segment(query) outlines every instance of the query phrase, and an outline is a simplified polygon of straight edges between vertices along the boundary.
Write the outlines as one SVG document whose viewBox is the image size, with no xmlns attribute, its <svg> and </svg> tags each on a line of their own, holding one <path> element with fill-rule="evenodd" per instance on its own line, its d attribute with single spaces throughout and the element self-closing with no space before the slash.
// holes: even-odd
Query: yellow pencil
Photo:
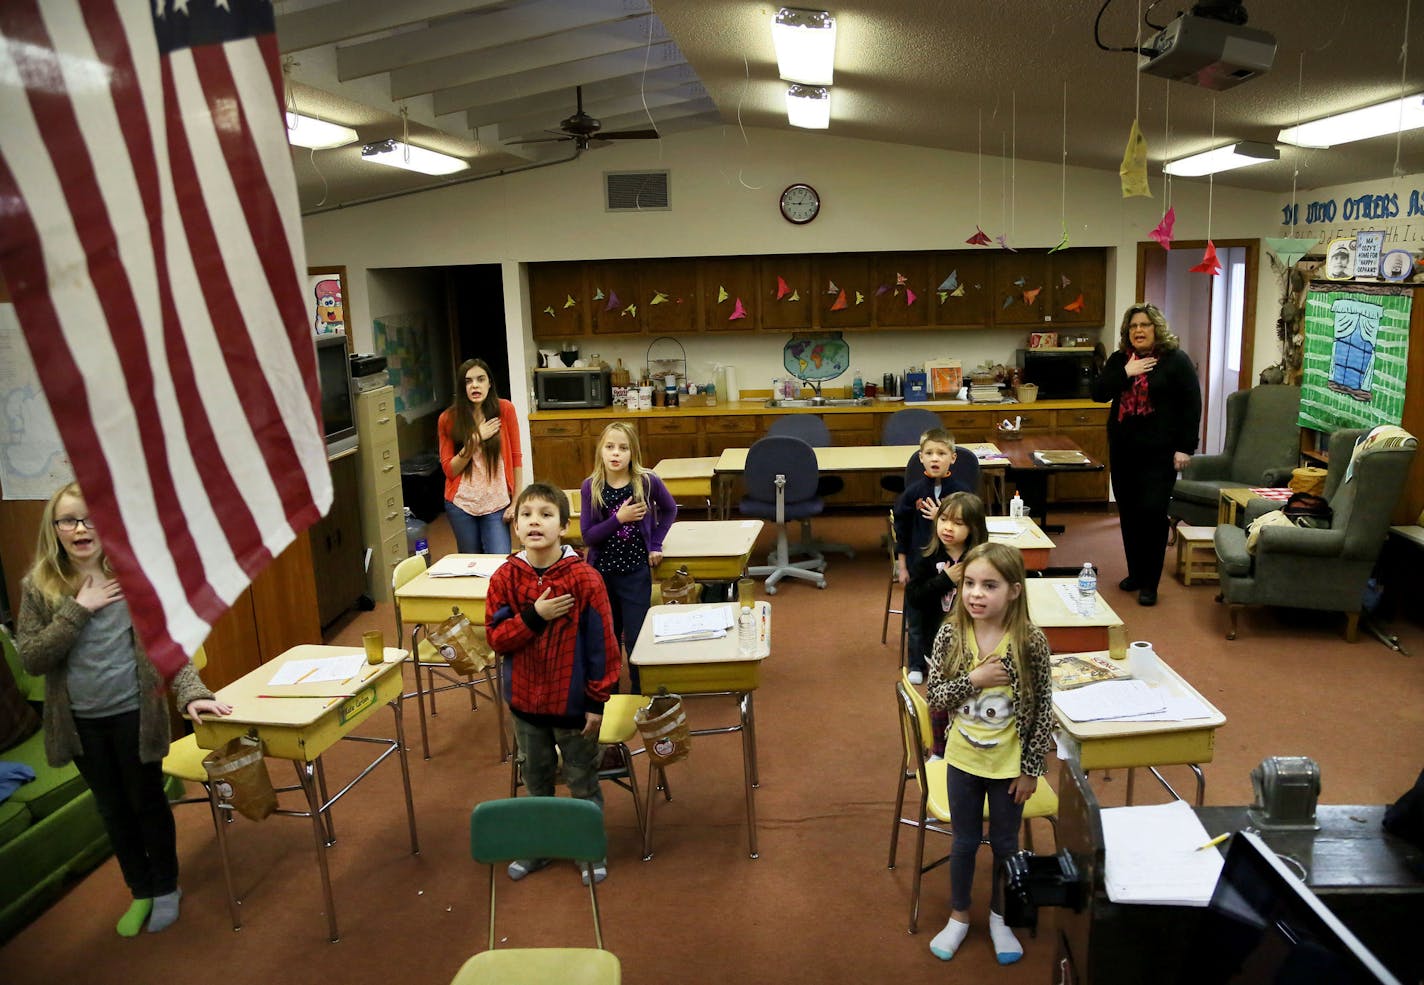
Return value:
<svg viewBox="0 0 1424 985">
<path fill-rule="evenodd" d="M 1196 852 L 1219 845 L 1231 836 L 1231 831 L 1220 835 L 1210 840 L 1196 849 Z"/>
</svg>

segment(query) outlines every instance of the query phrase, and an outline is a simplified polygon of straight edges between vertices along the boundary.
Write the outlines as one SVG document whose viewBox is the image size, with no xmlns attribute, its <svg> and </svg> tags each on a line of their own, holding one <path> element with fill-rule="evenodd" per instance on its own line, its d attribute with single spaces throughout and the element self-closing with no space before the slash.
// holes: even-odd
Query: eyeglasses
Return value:
<svg viewBox="0 0 1424 985">
<path fill-rule="evenodd" d="M 91 531 L 95 529 L 92 519 L 87 517 L 82 518 L 68 517 L 55 519 L 54 524 L 56 528 L 64 532 L 73 532 L 81 525 Z"/>
</svg>

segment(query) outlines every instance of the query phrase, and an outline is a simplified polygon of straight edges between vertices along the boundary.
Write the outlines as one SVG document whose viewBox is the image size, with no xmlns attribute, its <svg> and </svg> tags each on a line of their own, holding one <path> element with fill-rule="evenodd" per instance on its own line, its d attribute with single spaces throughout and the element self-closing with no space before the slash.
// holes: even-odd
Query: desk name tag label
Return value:
<svg viewBox="0 0 1424 985">
<path fill-rule="evenodd" d="M 374 686 L 367 686 L 355 695 L 343 702 L 339 709 L 339 723 L 343 725 L 353 720 L 374 706 L 376 702 L 376 692 Z"/>
</svg>

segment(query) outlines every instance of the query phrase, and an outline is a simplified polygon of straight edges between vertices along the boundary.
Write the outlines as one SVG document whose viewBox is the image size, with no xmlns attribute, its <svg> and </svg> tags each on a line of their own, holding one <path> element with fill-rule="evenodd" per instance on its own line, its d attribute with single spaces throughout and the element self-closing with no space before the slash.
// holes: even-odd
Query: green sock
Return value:
<svg viewBox="0 0 1424 985">
<path fill-rule="evenodd" d="M 121 936 L 128 937 L 135 937 L 141 930 L 152 909 L 153 903 L 152 899 L 145 898 L 143 899 L 135 899 L 118 922 L 116 929 Z"/>
</svg>

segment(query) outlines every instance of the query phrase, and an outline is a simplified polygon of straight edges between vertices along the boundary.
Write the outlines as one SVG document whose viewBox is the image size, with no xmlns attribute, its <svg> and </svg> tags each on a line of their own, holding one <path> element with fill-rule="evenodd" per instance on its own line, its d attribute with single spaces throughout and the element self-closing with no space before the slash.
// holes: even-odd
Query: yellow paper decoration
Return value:
<svg viewBox="0 0 1424 985">
<path fill-rule="evenodd" d="M 717 299 L 718 303 L 725 302 L 730 297 L 723 286 L 719 286 L 718 291 L 718 297 Z"/>
<path fill-rule="evenodd" d="M 1120 169 L 1122 197 L 1153 197 L 1148 184 L 1147 167 L 1147 142 L 1140 130 L 1138 120 L 1134 119 L 1125 149 Z"/>
<path fill-rule="evenodd" d="M 566 295 L 566 301 L 562 307 L 566 309 L 575 306 L 576 302 L 571 295 Z"/>
<path fill-rule="evenodd" d="M 655 305 L 666 303 L 669 299 L 667 295 L 661 292 L 655 292 L 650 304 Z"/>
</svg>

